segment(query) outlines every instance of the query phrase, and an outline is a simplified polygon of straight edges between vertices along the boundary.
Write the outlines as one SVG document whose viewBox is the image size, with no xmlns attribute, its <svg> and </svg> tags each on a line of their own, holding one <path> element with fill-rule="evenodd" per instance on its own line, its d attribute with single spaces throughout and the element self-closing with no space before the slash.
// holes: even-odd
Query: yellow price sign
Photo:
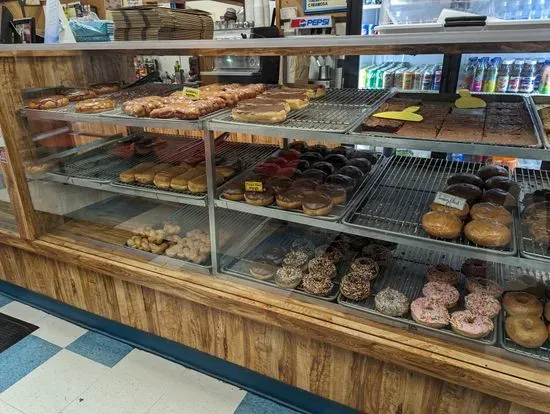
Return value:
<svg viewBox="0 0 550 414">
<path fill-rule="evenodd" d="M 196 88 L 192 88 L 186 87 L 183 89 L 183 93 L 185 97 L 191 100 L 199 100 L 200 98 L 200 89 Z"/>
<path fill-rule="evenodd" d="M 262 182 L 246 181 L 245 184 L 245 191 L 262 192 L 263 192 L 263 184 Z"/>
<path fill-rule="evenodd" d="M 465 109 L 486 108 L 486 102 L 482 99 L 476 97 L 472 97 L 469 90 L 465 89 L 460 89 L 459 92 L 460 97 L 455 102 L 455 106 L 460 109 Z"/>
</svg>

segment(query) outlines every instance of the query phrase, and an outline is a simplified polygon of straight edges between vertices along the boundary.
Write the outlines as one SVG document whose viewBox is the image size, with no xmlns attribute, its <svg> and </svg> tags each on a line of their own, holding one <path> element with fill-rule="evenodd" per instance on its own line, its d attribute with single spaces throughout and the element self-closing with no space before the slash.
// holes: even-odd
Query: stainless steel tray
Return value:
<svg viewBox="0 0 550 414">
<path fill-rule="evenodd" d="M 350 300 L 339 294 L 338 301 L 342 305 L 415 327 L 419 330 L 423 330 L 451 336 L 470 342 L 486 345 L 495 345 L 497 340 L 497 332 L 499 328 L 498 317 L 493 320 L 495 329 L 484 339 L 471 339 L 455 333 L 450 327 L 439 329 L 429 327 L 416 323 L 409 314 L 403 317 L 387 316 L 376 310 L 374 298 L 377 293 L 387 287 L 395 289 L 406 295 L 411 302 L 415 299 L 422 296 L 422 287 L 426 282 L 425 278 L 427 267 L 431 264 L 444 263 L 454 268 L 460 276 L 458 287 L 461 297 L 457 306 L 454 310 L 464 309 L 463 297 L 467 292 L 464 286 L 464 278 L 460 271 L 464 257 L 416 248 L 400 245 L 394 253 L 394 260 L 385 273 L 377 278 L 372 287 L 372 294 L 365 300 L 357 302 Z M 490 263 L 488 278 L 502 284 L 502 279 L 498 265 Z"/>
<path fill-rule="evenodd" d="M 434 138 L 423 138 L 402 136 L 390 133 L 363 131 L 361 126 L 362 122 L 378 109 L 379 106 L 391 98 L 398 98 L 421 99 L 430 102 L 452 103 L 460 96 L 456 94 L 446 93 L 441 94 L 398 92 L 394 88 L 385 98 L 376 109 L 362 118 L 360 124 L 359 122 L 350 134 L 377 137 L 384 137 L 409 140 L 419 140 L 429 142 L 439 142 Z M 537 144 L 517 146 L 527 148 L 543 148 L 544 136 L 544 131 L 542 128 L 542 124 L 530 97 L 521 95 L 492 94 L 479 96 L 488 103 L 501 102 L 514 103 L 523 102 L 530 116 L 531 121 L 531 125 L 537 139 Z M 444 143 L 477 144 L 481 144 L 486 146 L 505 147 L 512 146 L 509 144 L 501 144 L 478 142 L 451 140 L 445 140 Z M 471 95 L 476 96 L 476 94 Z"/>
<path fill-rule="evenodd" d="M 358 228 L 364 228 L 383 234 L 393 234 L 409 238 L 413 240 L 429 241 L 440 244 L 443 249 L 446 245 L 458 244 L 466 252 L 471 249 L 480 252 L 489 252 L 496 255 L 515 255 L 517 251 L 515 225 L 511 226 L 512 236 L 509 245 L 503 248 L 489 248 L 477 246 L 469 241 L 463 236 L 454 240 L 446 240 L 433 238 L 423 231 L 420 225 L 422 215 L 430 210 L 430 206 L 437 191 L 445 190 L 447 178 L 456 173 L 463 172 L 475 173 L 483 164 L 411 157 L 393 156 L 384 164 L 384 168 L 379 170 L 377 176 L 370 181 L 370 185 L 363 193 L 362 199 L 357 202 L 357 206 L 347 213 L 343 220 L 346 225 Z M 517 221 L 515 211 L 513 217 Z"/>
<path fill-rule="evenodd" d="M 542 120 L 539 115 L 538 110 L 539 106 L 550 106 L 550 96 L 530 96 L 529 99 L 531 99 L 534 110 L 536 124 L 540 130 L 543 142 L 545 148 L 550 149 L 550 141 L 543 124 Z"/>
<path fill-rule="evenodd" d="M 524 257 L 540 260 L 550 261 L 550 245 L 543 244 L 535 242 L 530 236 L 527 226 L 523 221 L 522 212 L 524 208 L 523 201 L 526 194 L 543 189 L 550 189 L 550 171 L 544 170 L 537 170 L 520 168 L 516 168 L 515 173 L 516 180 L 520 186 L 520 193 L 519 204 L 520 218 L 518 224 L 519 242 L 520 254 Z"/>
<path fill-rule="evenodd" d="M 505 329 L 506 312 L 502 308 L 500 321 L 501 325 L 499 332 L 499 345 L 508 351 L 516 354 L 546 362 L 550 362 L 550 339 L 545 342 L 541 347 L 533 349 L 525 348 L 514 343 L 508 336 Z M 509 267 L 504 273 L 504 281 L 512 280 L 522 275 L 530 275 L 546 283 L 550 282 L 550 273 L 525 268 L 515 267 Z"/>
<path fill-rule="evenodd" d="M 352 206 L 356 204 L 358 196 L 368 183 L 387 160 L 384 156 L 380 156 L 370 172 L 364 176 L 362 181 L 358 183 L 351 197 L 347 199 L 345 204 L 341 205 L 335 205 L 331 214 L 324 216 L 309 216 L 299 209 L 284 209 L 274 204 L 264 207 L 259 206 L 247 205 L 252 210 L 257 211 L 260 215 L 262 210 L 266 208 L 280 211 L 283 221 L 288 214 L 310 217 L 314 217 L 316 219 L 335 222 L 341 220 L 342 218 Z M 218 189 L 217 196 L 218 200 L 223 200 L 229 209 L 234 208 L 238 208 L 239 205 L 247 203 L 244 201 L 237 201 L 229 200 L 223 197 L 223 193 L 227 187 L 236 182 L 242 181 L 248 176 L 252 174 L 255 167 L 263 162 L 263 161 L 240 174 L 223 185 Z"/>
<path fill-rule="evenodd" d="M 344 273 L 347 269 L 350 261 L 354 259 L 356 253 L 350 252 L 345 252 L 349 255 L 337 265 L 337 276 L 334 281 L 334 286 L 329 295 L 325 296 L 316 295 L 306 292 L 299 286 L 294 289 L 287 289 L 277 286 L 273 280 L 269 280 L 265 281 L 254 278 L 248 271 L 248 263 L 253 260 L 261 258 L 261 253 L 267 246 L 277 246 L 286 250 L 290 250 L 291 243 L 298 238 L 307 238 L 313 242 L 316 247 L 326 243 L 335 238 L 339 234 L 327 231 L 324 238 L 317 233 L 316 235 L 308 234 L 309 227 L 289 223 L 273 225 L 273 220 L 266 223 L 240 244 L 234 248 L 222 258 L 222 272 L 231 275 L 273 287 L 294 292 L 298 294 L 332 302 L 336 301 L 339 290 L 339 282 Z"/>
<path fill-rule="evenodd" d="M 233 125 L 264 125 L 272 129 L 297 129 L 311 131 L 318 131 L 338 133 L 345 133 L 350 130 L 371 111 L 373 107 L 387 95 L 389 91 L 383 90 L 334 89 L 328 89 L 325 96 L 316 100 L 311 100 L 309 106 L 303 109 L 291 111 L 284 122 L 277 124 L 246 123 L 233 120 L 230 112 L 211 118 L 216 122 Z"/>
</svg>

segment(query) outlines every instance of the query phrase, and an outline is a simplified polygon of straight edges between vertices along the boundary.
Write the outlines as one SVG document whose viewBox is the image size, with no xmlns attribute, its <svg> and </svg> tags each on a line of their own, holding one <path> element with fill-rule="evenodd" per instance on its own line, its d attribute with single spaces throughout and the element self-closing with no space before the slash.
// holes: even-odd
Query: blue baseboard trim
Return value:
<svg viewBox="0 0 550 414">
<path fill-rule="evenodd" d="M 0 280 L 0 292 L 16 300 L 27 304 L 86 328 L 109 336 L 135 347 L 158 355 L 195 370 L 199 371 L 286 406 L 297 411 L 308 413 L 329 414 L 356 414 L 358 411 L 273 379 L 235 364 L 180 344 L 76 308 L 45 296 Z"/>
</svg>

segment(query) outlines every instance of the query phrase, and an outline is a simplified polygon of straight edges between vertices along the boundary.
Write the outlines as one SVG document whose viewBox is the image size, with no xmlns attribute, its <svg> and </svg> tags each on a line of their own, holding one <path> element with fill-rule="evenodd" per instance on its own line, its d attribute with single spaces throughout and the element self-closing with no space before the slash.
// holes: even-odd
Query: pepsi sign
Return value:
<svg viewBox="0 0 550 414">
<path fill-rule="evenodd" d="M 290 24 L 290 28 L 295 29 L 302 29 L 325 28 L 332 28 L 332 16 L 316 16 L 314 17 L 303 17 L 291 19 Z"/>
</svg>

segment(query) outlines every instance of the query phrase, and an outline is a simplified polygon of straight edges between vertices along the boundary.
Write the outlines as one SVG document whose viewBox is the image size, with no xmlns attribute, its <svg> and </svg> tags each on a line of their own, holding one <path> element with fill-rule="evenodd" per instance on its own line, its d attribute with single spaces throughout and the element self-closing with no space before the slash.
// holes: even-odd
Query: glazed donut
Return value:
<svg viewBox="0 0 550 414">
<path fill-rule="evenodd" d="M 546 303 L 544 307 L 544 316 L 546 320 L 550 322 L 550 302 L 546 302 Z"/>
<path fill-rule="evenodd" d="M 458 302 L 460 296 L 458 290 L 449 284 L 444 282 L 436 281 L 425 283 L 421 293 L 427 298 L 442 304 L 448 309 L 453 308 Z"/>
<path fill-rule="evenodd" d="M 452 207 L 446 206 L 442 204 L 436 203 L 432 203 L 430 206 L 431 211 L 435 211 L 444 213 L 448 213 L 453 215 L 463 220 L 467 217 L 470 211 L 469 206 L 466 202 L 462 210 Z"/>
<path fill-rule="evenodd" d="M 483 203 L 478 203 L 473 206 L 470 211 L 470 216 L 475 220 L 479 219 L 484 220 L 496 221 L 504 225 L 508 226 L 512 224 L 512 214 L 505 208 L 503 206 L 488 202 L 481 202 Z"/>
<path fill-rule="evenodd" d="M 507 318 L 505 322 L 505 328 L 506 332 L 512 341 L 517 344 L 527 348 L 537 348 L 543 345 L 548 338 L 548 329 L 542 320 L 536 316 L 532 315 L 515 315 Z"/>
<path fill-rule="evenodd" d="M 503 295 L 503 288 L 497 283 L 487 279 L 479 278 L 466 278 L 466 289 L 471 293 L 484 293 L 488 295 L 493 297 L 498 298 Z"/>
<path fill-rule="evenodd" d="M 488 271 L 488 265 L 487 261 L 479 259 L 472 258 L 468 258 L 461 266 L 461 272 L 468 277 L 486 278 Z"/>
<path fill-rule="evenodd" d="M 414 300 L 410 306 L 412 318 L 419 324 L 435 328 L 442 328 L 448 325 L 450 321 L 450 317 L 448 312 L 444 305 L 435 301 L 429 299 L 425 297 L 421 297 Z"/>
<path fill-rule="evenodd" d="M 507 292 L 503 298 L 503 307 L 509 316 L 520 315 L 533 315 L 539 317 L 543 314 L 543 307 L 539 300 L 535 296 L 525 292 Z"/>
<path fill-rule="evenodd" d="M 349 273 L 344 276 L 340 285 L 340 291 L 343 296 L 351 300 L 358 301 L 366 299 L 370 294 L 371 289 L 369 280 L 361 275 L 356 273 Z"/>
<path fill-rule="evenodd" d="M 362 257 L 353 261 L 350 266 L 350 272 L 358 274 L 370 280 L 374 280 L 379 274 L 379 265 L 372 259 L 368 257 Z"/>
<path fill-rule="evenodd" d="M 450 323 L 453 331 L 465 337 L 477 339 L 485 337 L 494 330 L 494 325 L 492 320 L 485 316 L 477 314 L 468 310 L 463 311 L 457 311 L 452 313 L 450 317 Z"/>
<path fill-rule="evenodd" d="M 491 319 L 498 315 L 501 309 L 501 306 L 498 299 L 484 293 L 471 293 L 465 296 L 465 308 L 470 311 L 476 314 L 480 315 L 485 316 Z"/>
<path fill-rule="evenodd" d="M 485 247 L 502 247 L 509 244 L 511 237 L 511 232 L 508 227 L 495 221 L 477 219 L 469 222 L 464 228 L 464 233 L 466 238 L 477 245 Z"/>
<path fill-rule="evenodd" d="M 453 239 L 459 237 L 462 231 L 462 221 L 453 214 L 435 211 L 431 211 L 423 215 L 421 225 L 424 230 L 431 236 L 446 239 Z"/>
<path fill-rule="evenodd" d="M 393 257 L 392 251 L 383 245 L 374 243 L 366 246 L 362 249 L 362 255 L 369 258 L 373 259 L 378 265 L 380 272 L 383 272 L 388 268 L 392 261 Z"/>
<path fill-rule="evenodd" d="M 376 310 L 383 314 L 396 317 L 405 315 L 409 309 L 409 301 L 407 297 L 402 293 L 394 289 L 388 287 L 380 291 L 375 297 L 375 306 Z"/>
<path fill-rule="evenodd" d="M 428 281 L 431 282 L 437 281 L 447 283 L 451 285 L 456 285 L 458 281 L 458 276 L 452 267 L 445 264 L 439 263 L 440 264 L 431 265 L 428 267 L 426 275 Z"/>
</svg>

